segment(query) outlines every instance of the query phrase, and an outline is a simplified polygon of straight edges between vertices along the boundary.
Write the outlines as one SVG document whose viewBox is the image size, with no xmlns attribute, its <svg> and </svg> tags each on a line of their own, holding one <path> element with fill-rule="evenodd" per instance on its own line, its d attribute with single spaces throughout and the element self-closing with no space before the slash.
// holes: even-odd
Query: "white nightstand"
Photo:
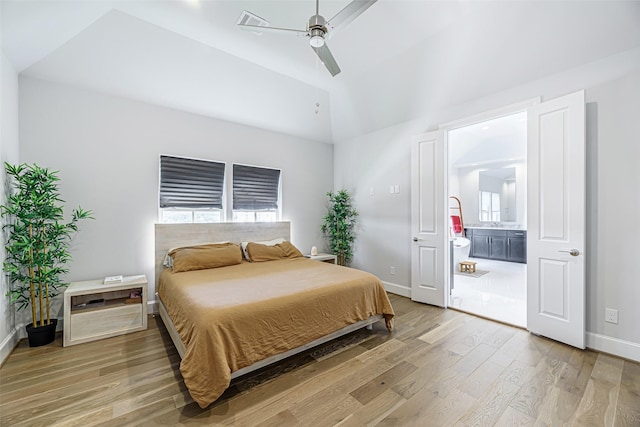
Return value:
<svg viewBox="0 0 640 427">
<path fill-rule="evenodd" d="M 317 255 L 305 255 L 305 258 L 306 257 L 313 260 L 320 261 L 332 264 L 337 264 L 337 257 L 336 255 L 320 253 Z"/>
<path fill-rule="evenodd" d="M 63 345 L 68 346 L 124 334 L 147 329 L 147 280 L 145 275 L 123 277 L 122 283 L 104 284 L 102 279 L 78 282 L 72 282 L 66 289 L 64 293 L 64 316 Z M 131 293 L 139 292 L 140 298 L 130 298 Z"/>
</svg>

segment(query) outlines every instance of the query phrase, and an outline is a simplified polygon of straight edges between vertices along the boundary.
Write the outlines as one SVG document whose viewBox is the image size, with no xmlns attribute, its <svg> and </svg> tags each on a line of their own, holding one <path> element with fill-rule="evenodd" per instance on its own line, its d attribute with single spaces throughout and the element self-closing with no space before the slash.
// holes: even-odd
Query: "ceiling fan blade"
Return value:
<svg viewBox="0 0 640 427">
<path fill-rule="evenodd" d="M 291 29 L 283 28 L 272 27 L 251 25 L 245 24 L 237 24 L 240 28 L 244 30 L 253 32 L 262 33 L 284 34 L 300 36 L 307 36 L 308 32 L 304 30 Z"/>
<path fill-rule="evenodd" d="M 330 34 L 340 28 L 348 24 L 360 15 L 376 2 L 378 0 L 355 0 L 350 3 L 327 22 L 327 26 Z"/>
<path fill-rule="evenodd" d="M 341 71 L 336 61 L 330 51 L 328 47 L 325 42 L 321 47 L 312 47 L 318 56 L 330 73 L 334 76 L 341 72 Z"/>
</svg>

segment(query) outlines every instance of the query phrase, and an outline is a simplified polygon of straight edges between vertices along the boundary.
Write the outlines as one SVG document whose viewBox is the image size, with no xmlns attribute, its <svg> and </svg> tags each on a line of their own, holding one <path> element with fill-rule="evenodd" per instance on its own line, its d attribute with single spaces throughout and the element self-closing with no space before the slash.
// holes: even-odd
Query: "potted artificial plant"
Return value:
<svg viewBox="0 0 640 427">
<path fill-rule="evenodd" d="M 329 199 L 327 215 L 324 217 L 321 229 L 325 237 L 328 239 L 331 252 L 337 255 L 338 265 L 348 265 L 352 259 L 353 251 L 353 245 L 355 238 L 354 229 L 358 213 L 352 204 L 352 198 L 346 190 L 341 190 L 334 193 L 329 191 L 327 195 Z"/>
<path fill-rule="evenodd" d="M 57 184 L 59 180 L 57 172 L 34 165 L 21 164 L 15 166 L 5 163 L 11 189 L 6 205 L 0 206 L 0 214 L 3 218 L 3 229 L 6 239 L 6 258 L 2 269 L 8 274 L 10 285 L 7 295 L 17 306 L 17 311 L 31 306 L 32 323 L 26 326 L 30 346 L 33 347 L 47 344 L 54 341 L 57 318 L 51 318 L 50 307 L 52 298 L 59 294 L 59 288 L 67 286 L 59 276 L 68 272 L 66 265 L 71 259 L 69 244 L 72 236 L 78 230 L 77 224 L 80 219 L 91 218 L 92 213 L 79 207 L 73 210 L 71 221 L 66 224 L 63 220 L 63 210 Z"/>
</svg>

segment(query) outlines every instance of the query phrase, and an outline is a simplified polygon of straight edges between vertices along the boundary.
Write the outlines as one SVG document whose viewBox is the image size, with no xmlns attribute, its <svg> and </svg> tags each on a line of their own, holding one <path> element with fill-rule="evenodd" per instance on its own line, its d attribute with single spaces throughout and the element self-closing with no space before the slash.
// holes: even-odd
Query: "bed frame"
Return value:
<svg viewBox="0 0 640 427">
<path fill-rule="evenodd" d="M 155 279 L 156 289 L 160 274 L 164 268 L 163 263 L 166 254 L 171 248 L 213 242 L 230 241 L 236 243 L 244 241 L 257 241 L 270 240 L 281 237 L 290 241 L 290 222 L 272 222 L 268 223 L 220 223 L 198 224 L 155 224 Z M 246 367 L 232 373 L 231 378 L 236 378 L 261 368 L 364 327 L 372 330 L 372 324 L 384 319 L 382 315 L 375 315 L 369 318 L 350 325 L 299 347 L 270 357 Z M 186 348 L 181 339 L 159 296 L 156 294 L 160 315 L 181 358 L 186 354 Z"/>
</svg>

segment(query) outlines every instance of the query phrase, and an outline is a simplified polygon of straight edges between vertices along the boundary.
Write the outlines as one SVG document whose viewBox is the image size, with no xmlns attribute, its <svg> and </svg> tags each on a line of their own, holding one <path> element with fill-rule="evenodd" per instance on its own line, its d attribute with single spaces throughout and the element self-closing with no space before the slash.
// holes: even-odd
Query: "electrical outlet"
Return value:
<svg viewBox="0 0 640 427">
<path fill-rule="evenodd" d="M 390 275 L 395 275 L 396 271 L 396 270 L 395 266 L 391 266 L 390 269 Z"/>
<path fill-rule="evenodd" d="M 618 324 L 618 310 L 609 308 L 605 308 L 605 321 L 609 323 Z"/>
</svg>

